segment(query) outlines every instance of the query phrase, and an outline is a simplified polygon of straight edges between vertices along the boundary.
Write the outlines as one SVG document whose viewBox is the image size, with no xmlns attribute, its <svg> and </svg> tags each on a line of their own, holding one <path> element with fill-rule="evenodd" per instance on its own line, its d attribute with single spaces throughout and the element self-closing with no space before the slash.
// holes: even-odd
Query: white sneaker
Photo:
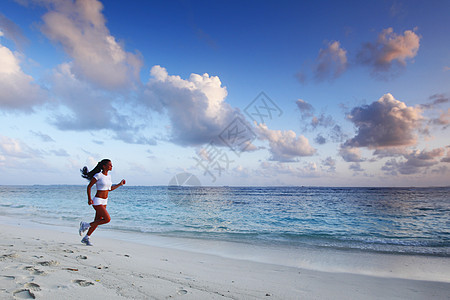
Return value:
<svg viewBox="0 0 450 300">
<path fill-rule="evenodd" d="M 87 246 L 92 246 L 94 245 L 90 242 L 89 237 L 90 236 L 86 236 L 80 241 L 83 243 Z"/>
<path fill-rule="evenodd" d="M 81 223 L 80 221 L 79 234 L 81 237 L 85 231 L 87 231 L 90 227 L 90 223 L 85 222 L 82 221 Z"/>
</svg>

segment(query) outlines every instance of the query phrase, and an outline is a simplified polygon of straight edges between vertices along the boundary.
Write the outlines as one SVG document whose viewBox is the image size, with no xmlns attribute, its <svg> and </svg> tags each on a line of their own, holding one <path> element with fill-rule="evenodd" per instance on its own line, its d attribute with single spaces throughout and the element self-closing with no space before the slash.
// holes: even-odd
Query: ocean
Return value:
<svg viewBox="0 0 450 300">
<path fill-rule="evenodd" d="M 125 186 L 109 193 L 108 209 L 113 220 L 108 224 L 98 227 L 97 232 L 106 231 L 110 233 L 132 234 L 138 240 L 148 237 L 161 238 L 181 238 L 199 242 L 206 241 L 229 242 L 256 246 L 295 249 L 346 251 L 422 255 L 450 257 L 450 188 L 337 188 L 315 187 L 239 187 Z M 77 228 L 80 220 L 91 221 L 95 211 L 87 205 L 86 186 L 59 186 L 0 186 L 0 215 L 27 220 L 37 224 L 64 226 Z"/>
</svg>

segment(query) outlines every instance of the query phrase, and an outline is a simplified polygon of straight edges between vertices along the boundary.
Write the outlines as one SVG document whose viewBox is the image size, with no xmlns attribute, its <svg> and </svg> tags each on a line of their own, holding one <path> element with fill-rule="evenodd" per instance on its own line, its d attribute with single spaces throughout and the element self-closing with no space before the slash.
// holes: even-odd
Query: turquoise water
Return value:
<svg viewBox="0 0 450 300">
<path fill-rule="evenodd" d="M 339 188 L 305 187 L 140 187 L 125 186 L 110 193 L 108 208 L 112 221 L 98 229 L 163 236 L 184 237 L 203 240 L 227 241 L 257 245 L 284 246 L 294 248 L 304 247 L 342 251 L 352 250 L 368 252 L 414 254 L 449 257 L 450 253 L 450 188 Z M 81 220 L 91 221 L 95 212 L 87 203 L 86 186 L 0 186 L 0 215 L 25 218 L 34 222 L 53 225 L 74 226 Z"/>
</svg>

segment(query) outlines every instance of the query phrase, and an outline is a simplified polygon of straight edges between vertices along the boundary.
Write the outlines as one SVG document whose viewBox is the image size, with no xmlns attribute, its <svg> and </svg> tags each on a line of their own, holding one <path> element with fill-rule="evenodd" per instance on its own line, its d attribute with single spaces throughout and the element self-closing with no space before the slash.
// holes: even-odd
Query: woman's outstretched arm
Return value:
<svg viewBox="0 0 450 300">
<path fill-rule="evenodd" d="M 123 178 L 120 183 L 115 185 L 112 185 L 111 187 L 111 191 L 115 190 L 116 189 L 121 186 L 125 185 L 126 182 Z"/>
</svg>

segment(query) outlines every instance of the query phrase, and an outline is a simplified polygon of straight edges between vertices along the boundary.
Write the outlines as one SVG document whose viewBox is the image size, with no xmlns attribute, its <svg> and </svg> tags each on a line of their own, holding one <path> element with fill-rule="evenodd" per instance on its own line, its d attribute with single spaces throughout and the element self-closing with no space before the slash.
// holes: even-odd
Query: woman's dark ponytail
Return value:
<svg viewBox="0 0 450 300">
<path fill-rule="evenodd" d="M 103 166 L 110 162 L 110 160 L 108 159 L 103 159 L 103 160 L 99 162 L 95 168 L 90 171 L 88 169 L 86 166 L 81 169 L 80 168 L 81 176 L 84 178 L 90 181 L 94 176 L 96 174 L 102 171 L 103 170 Z"/>
</svg>

